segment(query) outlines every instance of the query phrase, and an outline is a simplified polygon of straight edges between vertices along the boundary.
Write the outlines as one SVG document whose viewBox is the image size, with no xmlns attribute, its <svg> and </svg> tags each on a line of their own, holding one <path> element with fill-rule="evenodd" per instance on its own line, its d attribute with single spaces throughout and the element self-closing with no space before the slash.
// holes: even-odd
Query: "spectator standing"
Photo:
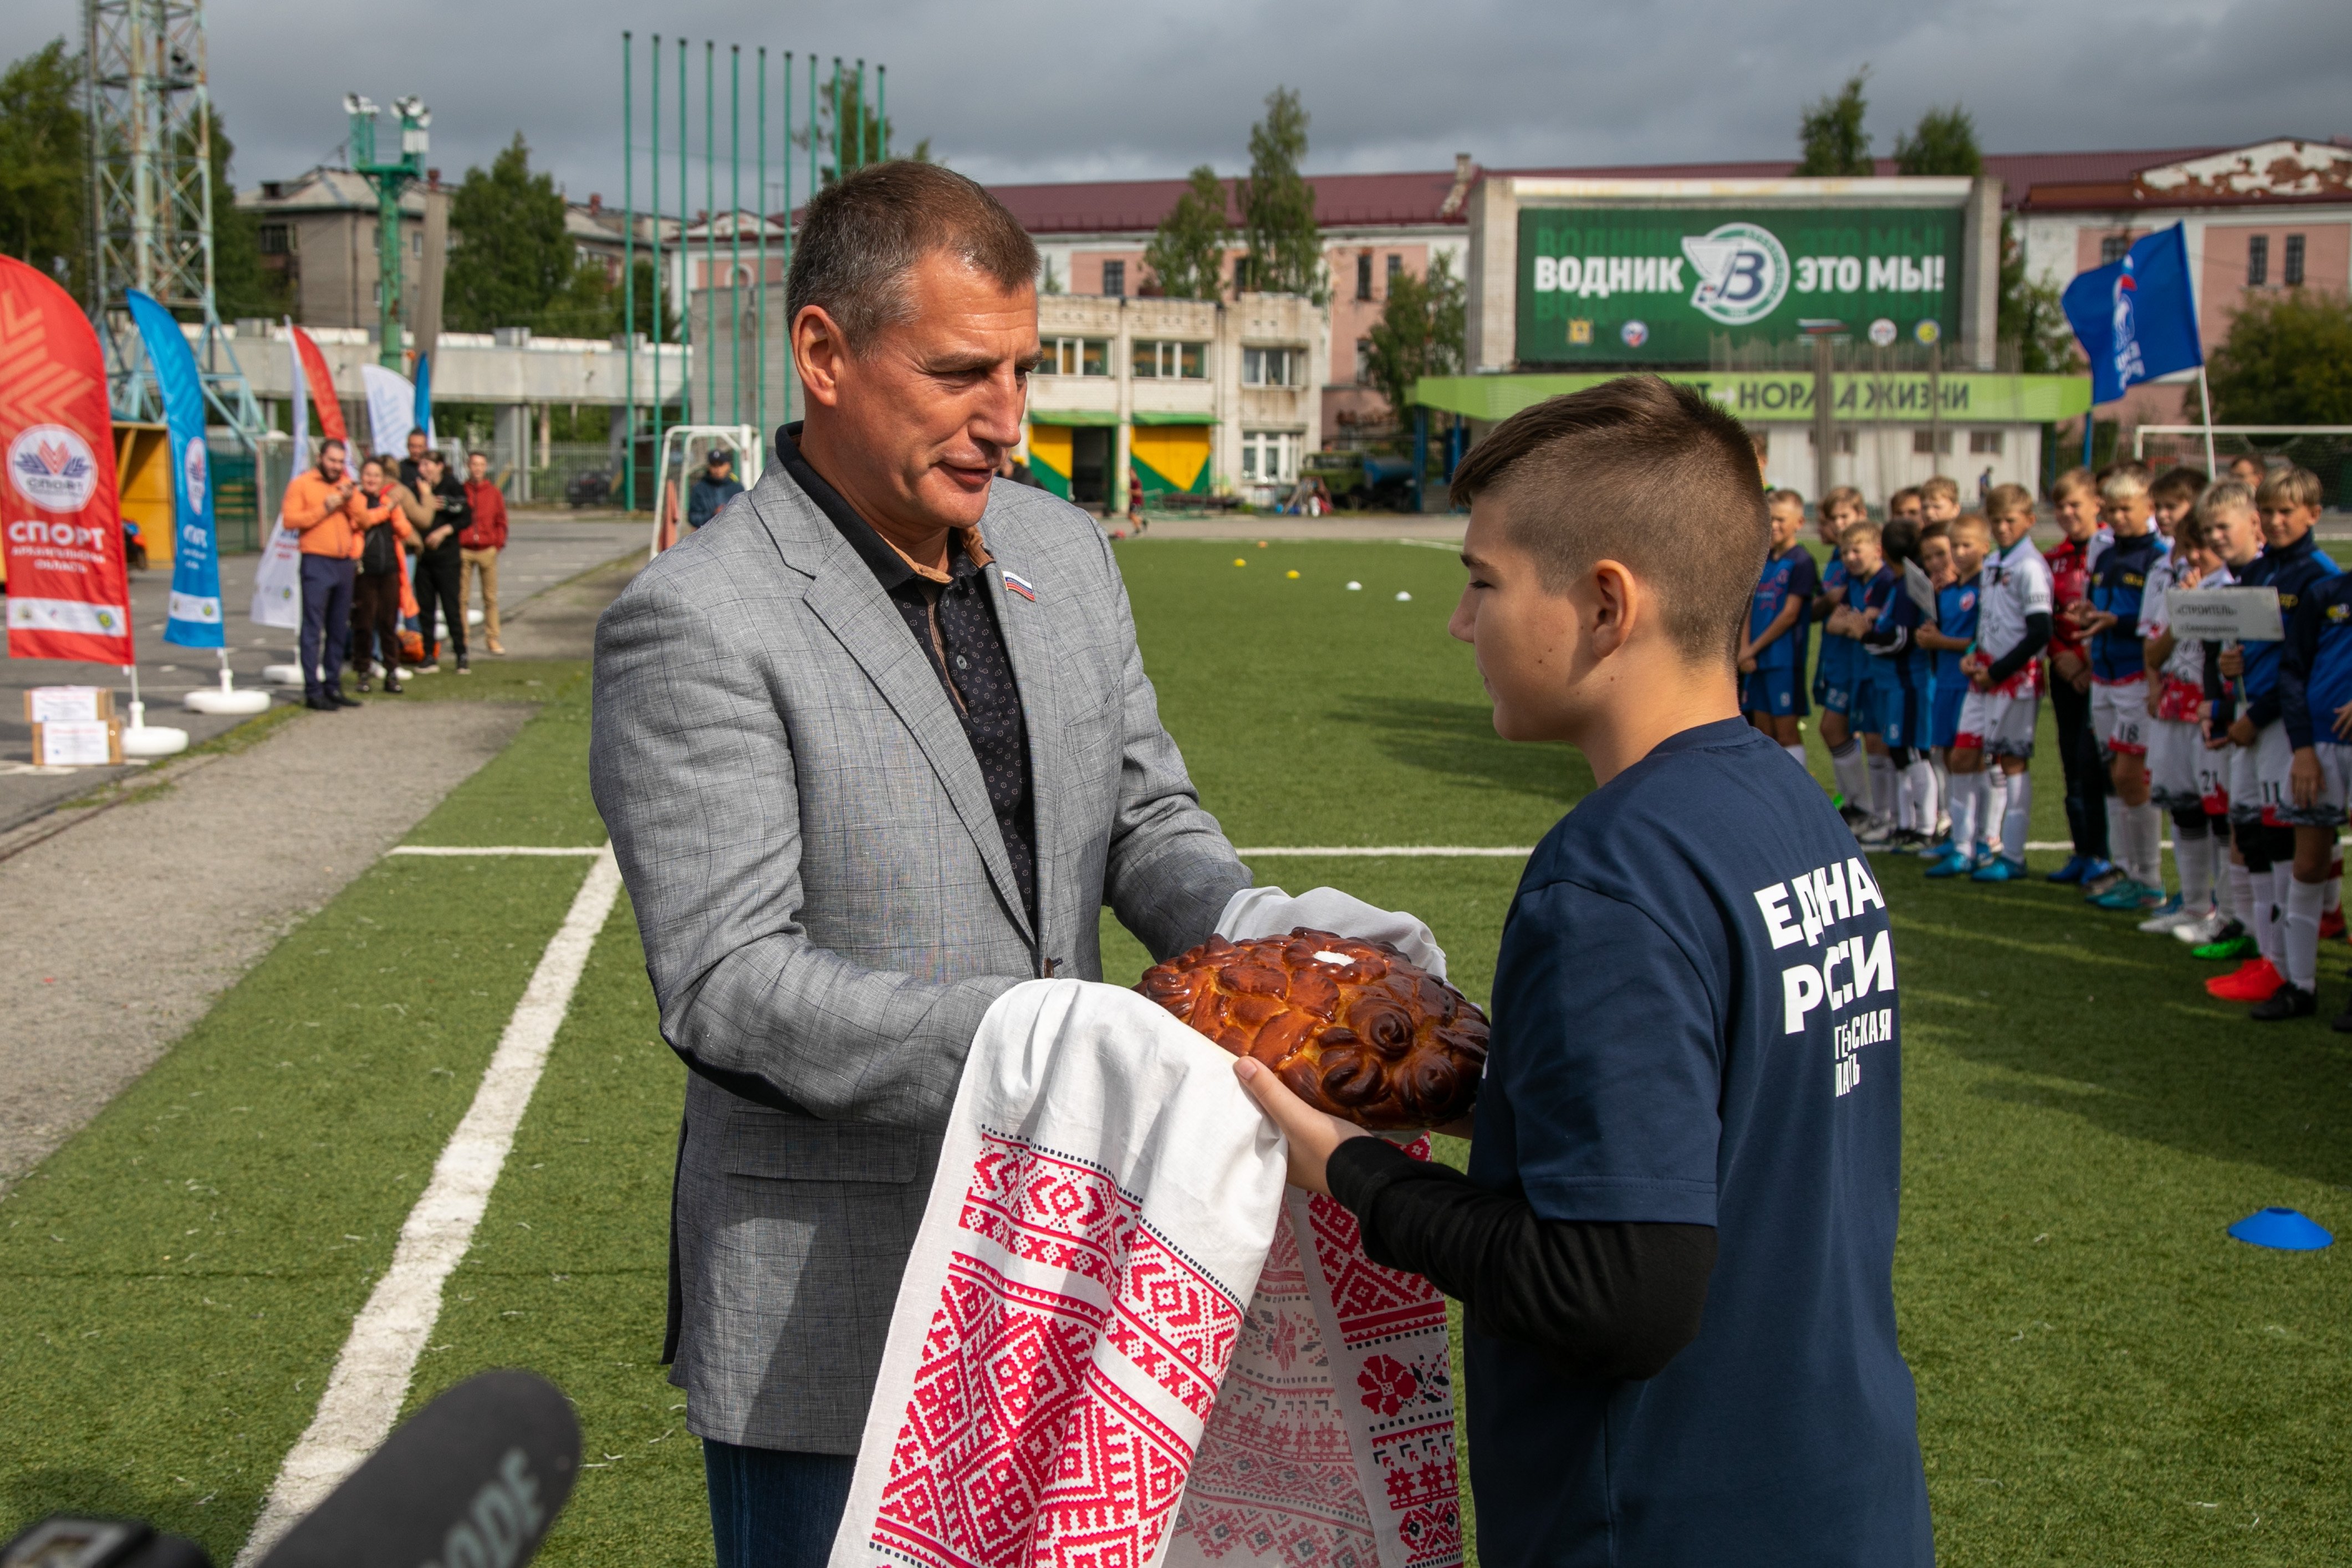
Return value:
<svg viewBox="0 0 2352 1568">
<path fill-rule="evenodd" d="M 431 509 L 416 558 L 414 580 L 425 660 L 425 673 L 437 672 L 439 665 L 436 621 L 436 602 L 455 652 L 457 674 L 468 674 L 462 578 L 463 563 L 459 537 L 472 521 L 465 487 L 447 473 L 446 461 L 439 453 L 427 450 L 419 465 L 419 495 Z"/>
<path fill-rule="evenodd" d="M 372 658 L 384 668 L 383 691 L 394 695 L 400 694 L 400 544 L 415 539 L 402 503 L 405 491 L 389 480 L 383 461 L 371 457 L 362 466 L 356 522 L 362 534 L 352 611 L 352 662 L 358 673 L 358 691 L 370 691 Z"/>
<path fill-rule="evenodd" d="M 461 554 L 459 611 L 463 614 L 474 578 L 478 577 L 482 590 L 488 652 L 503 656 L 498 596 L 498 559 L 508 539 L 508 516 L 503 494 L 488 477 L 488 463 L 485 454 L 473 450 L 467 457 L 467 476 L 464 489 L 472 519 L 458 536 Z"/>
<path fill-rule="evenodd" d="M 2084 885 L 2087 892 L 2104 893 L 2121 876 L 2110 861 L 2105 804 L 2107 774 L 2091 715 L 2092 679 L 2084 632 L 2070 617 L 2055 617 L 2048 647 L 2051 704 L 2065 783 L 2065 808 L 2072 848 L 2070 859 L 2048 880 Z M 2091 549 L 2099 541 L 2101 505 L 2091 471 L 2076 467 L 2059 476 L 2053 487 L 2053 501 L 2063 538 L 2045 554 L 2054 603 L 2070 604 L 2087 599 Z"/>
<path fill-rule="evenodd" d="M 732 473 L 732 453 L 722 447 L 712 450 L 707 458 L 705 474 L 694 482 L 689 494 L 688 521 L 689 528 L 698 529 L 710 522 L 737 497 L 744 493 L 744 487 Z"/>
<path fill-rule="evenodd" d="M 430 445 L 427 437 L 422 430 L 412 429 L 405 437 L 406 454 L 398 465 L 397 473 L 400 482 L 412 492 L 419 491 L 420 485 L 420 465 Z"/>
<path fill-rule="evenodd" d="M 360 548 L 356 481 L 346 470 L 346 444 L 331 438 L 321 444 L 317 466 L 292 478 L 283 504 L 284 521 L 299 538 L 302 618 L 299 646 L 307 708 L 323 712 L 359 705 L 341 692 L 341 672 L 348 653 L 355 560 Z"/>
</svg>

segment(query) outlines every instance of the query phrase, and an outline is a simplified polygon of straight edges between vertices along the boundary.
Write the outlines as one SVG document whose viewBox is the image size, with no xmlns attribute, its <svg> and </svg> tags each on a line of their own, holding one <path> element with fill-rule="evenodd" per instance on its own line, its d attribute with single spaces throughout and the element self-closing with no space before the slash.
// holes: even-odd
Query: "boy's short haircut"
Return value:
<svg viewBox="0 0 2352 1568">
<path fill-rule="evenodd" d="M 2172 540 L 2177 558 L 2178 552 L 2207 548 L 2210 542 L 2205 508 L 2200 506 L 2194 506 L 2173 525 Z"/>
<path fill-rule="evenodd" d="M 1880 543 L 1883 531 L 1880 525 L 1865 518 L 1848 525 L 1841 531 L 1838 541 L 1841 549 L 1856 542 Z"/>
<path fill-rule="evenodd" d="M 2094 475 L 2095 482 L 2104 495 L 2104 487 L 2110 479 L 2120 474 L 2136 474 L 2144 486 L 2153 478 L 2152 471 L 2143 463 L 2136 459 L 2124 458 L 2113 461 L 2097 468 Z"/>
<path fill-rule="evenodd" d="M 2053 482 L 2051 493 L 2053 500 L 2063 499 L 2078 493 L 2096 494 L 2098 488 L 2096 480 L 2091 470 L 2085 467 L 2076 466 L 2060 473 Z"/>
<path fill-rule="evenodd" d="M 2258 514 L 2260 509 L 2253 491 L 2242 483 L 2234 479 L 2216 484 L 2208 489 L 2200 499 L 2195 512 L 2210 528 L 2212 519 L 2224 512 Z"/>
<path fill-rule="evenodd" d="M 2102 500 L 2117 503 L 2150 494 L 2151 486 L 2145 469 L 2136 463 L 2114 466 L 2100 482 L 2098 493 Z"/>
<path fill-rule="evenodd" d="M 2208 486 L 2210 478 L 2201 470 L 2185 465 L 2178 465 L 2158 476 L 2150 486 L 2151 500 L 2160 506 L 2182 502 L 2193 503 Z"/>
<path fill-rule="evenodd" d="M 2323 485 L 2317 475 L 2308 468 L 2295 466 L 2270 469 L 2255 494 L 2256 504 L 2263 509 L 2307 507 L 2317 508 L 2323 504 Z"/>
<path fill-rule="evenodd" d="M 2021 485 L 2004 483 L 1991 487 L 1987 495 L 1982 515 L 1986 518 L 2007 517 L 2021 511 L 2030 513 L 2036 509 L 2032 495 Z"/>
<path fill-rule="evenodd" d="M 1800 492 L 1790 488 L 1780 488 L 1769 491 L 1766 497 L 1768 509 L 1793 506 L 1801 514 L 1804 507 L 1803 497 Z"/>
<path fill-rule="evenodd" d="M 1862 493 L 1855 487 L 1849 486 L 1840 486 L 1831 489 L 1822 497 L 1821 509 L 1824 516 L 1842 509 L 1850 509 L 1866 515 L 1867 507 Z"/>
<path fill-rule="evenodd" d="M 1887 523 L 1881 528 L 1880 542 L 1883 555 L 1888 561 L 1898 565 L 1916 559 L 1924 525 L 1906 518 L 1895 518 Z"/>
<path fill-rule="evenodd" d="M 1948 476 L 1936 475 L 1924 481 L 1917 488 L 1923 506 L 1929 498 L 1940 496 L 1957 505 L 1959 493 L 1958 482 Z"/>
<path fill-rule="evenodd" d="M 1891 517 L 1895 515 L 1902 502 L 1908 498 L 1915 501 L 1922 499 L 1922 491 L 1917 487 L 1905 487 L 1893 492 L 1888 497 L 1886 504 L 1886 516 Z"/>
<path fill-rule="evenodd" d="M 1932 521 L 1920 526 L 1919 541 L 1923 546 L 1928 539 L 1948 538 L 1957 519 Z"/>
<path fill-rule="evenodd" d="M 1992 537 L 1990 525 L 1985 513 L 1966 512 L 1948 525 L 1948 532 L 1954 536 L 1965 532 L 1980 537 L 1990 543 Z"/>
<path fill-rule="evenodd" d="M 1685 657 L 1696 663 L 1732 660 L 1769 546 L 1769 518 L 1748 433 L 1738 420 L 1696 391 L 1642 373 L 1533 404 L 1500 423 L 1460 461 L 1450 487 L 1454 502 L 1467 505 L 1482 495 L 1504 502 L 1504 536 L 1532 557 L 1547 590 L 1563 592 L 1599 559 L 1615 559 L 1659 591 L 1665 631 Z"/>
</svg>

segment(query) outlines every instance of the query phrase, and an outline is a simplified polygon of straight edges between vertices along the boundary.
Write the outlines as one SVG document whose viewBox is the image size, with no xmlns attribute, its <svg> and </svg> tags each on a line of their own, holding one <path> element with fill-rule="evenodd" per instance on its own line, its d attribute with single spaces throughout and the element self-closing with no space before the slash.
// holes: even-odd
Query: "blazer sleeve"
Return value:
<svg viewBox="0 0 2352 1568">
<path fill-rule="evenodd" d="M 971 1042 L 988 1007 L 1028 975 L 982 977 L 942 985 L 857 966 L 813 942 L 804 925 L 796 759 L 784 717 L 761 672 L 672 583 L 644 575 L 600 619 L 596 641 L 589 779 L 634 904 L 666 1040 L 691 1069 L 747 1100 L 820 1118 L 943 1129 Z"/>
<path fill-rule="evenodd" d="M 1128 596 L 1107 538 L 1099 544 L 1124 650 L 1123 672 L 1124 735 L 1121 781 L 1106 866 L 1103 901 L 1159 961 L 1173 956 L 1207 939 L 1234 894 L 1253 882 L 1214 817 L 1202 809 L 1178 747 L 1160 719 L 1154 689 L 1144 670 Z"/>
</svg>

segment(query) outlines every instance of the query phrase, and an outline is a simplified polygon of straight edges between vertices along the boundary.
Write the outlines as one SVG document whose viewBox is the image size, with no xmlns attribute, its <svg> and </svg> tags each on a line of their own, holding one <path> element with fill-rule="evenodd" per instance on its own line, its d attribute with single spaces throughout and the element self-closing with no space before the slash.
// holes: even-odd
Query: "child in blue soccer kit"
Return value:
<svg viewBox="0 0 2352 1568">
<path fill-rule="evenodd" d="M 1801 686 L 1803 652 L 1810 606 L 1822 589 L 1814 559 L 1800 542 L 1803 522 L 1803 501 L 1795 491 L 1774 490 L 1768 498 L 1770 545 L 1751 602 L 1745 632 L 1738 652 L 1738 666 L 1745 677 L 1742 706 L 1752 726 L 1767 734 L 1801 768 L 1807 767 L 1800 719 L 1809 711 Z"/>
<path fill-rule="evenodd" d="M 1937 591 L 1937 630 L 1920 633 L 1922 643 L 1934 649 L 1929 743 L 1948 757 L 1960 737 L 1960 716 L 1972 684 L 1965 660 L 1974 649 L 1981 600 L 1981 570 L 1991 543 L 1991 531 L 1984 517 L 1970 512 L 1950 524 L 1948 535 L 1949 580 Z M 1936 857 L 1926 873 L 1933 877 L 1952 877 L 1974 870 L 1979 828 L 1972 812 L 1966 815 L 1958 789 L 1947 789 L 1951 824 L 1948 839 L 1931 848 Z"/>
<path fill-rule="evenodd" d="M 1863 647 L 1874 658 L 1874 680 L 1880 695 L 1881 729 L 1891 764 L 1901 782 L 1898 814 L 1892 827 L 1875 823 L 1860 841 L 1916 852 L 1930 844 L 1937 815 L 1934 771 L 1926 755 L 1927 716 L 1931 701 L 1932 653 L 1918 645 L 1916 632 L 1934 625 L 1936 591 L 1918 559 L 1920 527 L 1899 519 L 1882 529 L 1881 543 L 1887 562 L 1872 587 L 1879 606 L 1877 617 L 1862 639 Z"/>
<path fill-rule="evenodd" d="M 1847 527 L 1840 555 L 1845 570 L 1845 599 L 1832 606 L 1822 626 L 1825 645 L 1833 636 L 1846 643 L 1847 681 L 1841 731 L 1849 740 L 1849 759 L 1853 737 L 1860 737 L 1863 791 L 1848 797 L 1864 807 L 1862 819 L 1847 815 L 1857 834 L 1880 844 L 1895 829 L 1901 789 L 1883 737 L 1882 680 L 1860 640 L 1875 624 L 1898 578 L 1885 566 L 1880 526 L 1864 520 Z M 1832 727 L 1824 720 L 1824 743 L 1832 740 Z M 1832 764 L 1839 760 L 1839 750 L 1832 745 Z"/>
</svg>

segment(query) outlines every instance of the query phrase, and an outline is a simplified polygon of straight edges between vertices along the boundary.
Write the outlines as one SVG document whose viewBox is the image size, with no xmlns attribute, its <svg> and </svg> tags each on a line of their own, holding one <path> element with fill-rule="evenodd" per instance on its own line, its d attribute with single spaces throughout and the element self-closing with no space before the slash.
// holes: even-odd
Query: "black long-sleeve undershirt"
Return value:
<svg viewBox="0 0 2352 1568">
<path fill-rule="evenodd" d="M 1714 1227 L 1685 1224 L 1565 1221 L 1543 1219 L 1524 1198 L 1479 1187 L 1451 1167 L 1413 1159 L 1382 1139 L 1366 1136 L 1342 1142 L 1330 1158 L 1327 1174 L 1333 1196 L 1357 1217 L 1368 1257 L 1385 1266 L 1421 1274 L 1461 1302 L 1480 1333 L 1534 1349 L 1559 1374 L 1579 1381 L 1596 1382 L 1654 1377 L 1698 1333 L 1717 1245 Z"/>
<path fill-rule="evenodd" d="M 2024 668 L 2051 641 L 2053 631 L 2053 616 L 2047 612 L 2027 614 L 2024 632 L 2021 641 L 1989 667 L 1985 674 L 1990 684 L 1998 686 Z"/>
</svg>

